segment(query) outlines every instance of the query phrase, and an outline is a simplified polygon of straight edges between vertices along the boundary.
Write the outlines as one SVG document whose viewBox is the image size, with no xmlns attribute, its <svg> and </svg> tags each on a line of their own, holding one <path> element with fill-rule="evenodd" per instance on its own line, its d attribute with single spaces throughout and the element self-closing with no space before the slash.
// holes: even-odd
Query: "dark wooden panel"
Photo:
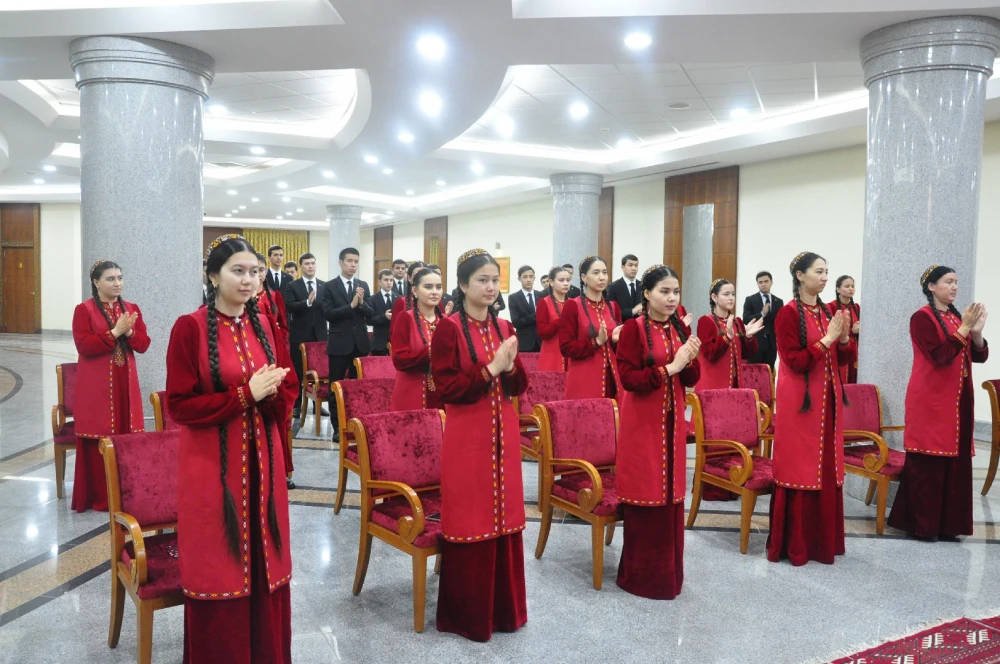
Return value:
<svg viewBox="0 0 1000 664">
<path fill-rule="evenodd" d="M 21 333 L 37 333 L 41 331 L 40 204 L 0 204 L 0 332 Z"/>
<path fill-rule="evenodd" d="M 440 266 L 442 273 L 442 281 L 444 289 L 448 291 L 448 216 L 444 216 L 424 220 L 424 261 L 430 264 L 436 264 Z"/>
<path fill-rule="evenodd" d="M 374 228 L 374 256 L 372 277 L 378 282 L 378 273 L 383 269 L 391 269 L 391 265 L 394 258 L 392 254 L 393 248 L 393 226 L 384 226 Z M 378 286 L 372 285 L 373 290 Z"/>
<path fill-rule="evenodd" d="M 208 248 L 213 241 L 220 236 L 231 233 L 239 233 L 241 230 L 228 227 L 217 227 L 205 226 L 203 229 L 203 236 L 202 259 L 206 258 Z"/>
<path fill-rule="evenodd" d="M 601 192 L 599 199 L 598 222 L 598 242 L 597 255 L 601 257 L 610 265 L 615 264 L 613 241 L 614 213 L 614 187 L 604 187 Z"/>
<path fill-rule="evenodd" d="M 713 278 L 721 278 L 726 279 L 735 284 L 736 282 L 736 253 L 719 253 L 713 255 Z"/>
<path fill-rule="evenodd" d="M 736 235 L 733 231 L 733 227 L 716 229 L 713 234 L 713 254 L 724 253 L 736 253 Z"/>
<path fill-rule="evenodd" d="M 27 243 L 32 246 L 35 240 L 34 231 L 34 222 L 39 212 L 39 204 L 8 204 L 0 205 L 0 241 L 7 243 Z"/>
<path fill-rule="evenodd" d="M 735 282 L 738 228 L 738 193 L 739 167 L 730 167 L 673 177 L 665 179 L 664 240 L 664 262 L 672 267 L 683 277 L 683 208 L 687 206 L 710 204 L 715 204 L 713 228 L 713 275 Z"/>
</svg>

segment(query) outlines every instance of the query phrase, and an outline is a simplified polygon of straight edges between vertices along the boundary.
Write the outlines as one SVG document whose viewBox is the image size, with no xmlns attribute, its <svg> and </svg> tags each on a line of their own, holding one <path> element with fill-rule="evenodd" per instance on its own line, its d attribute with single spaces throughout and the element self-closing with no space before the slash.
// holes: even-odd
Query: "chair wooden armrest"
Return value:
<svg viewBox="0 0 1000 664">
<path fill-rule="evenodd" d="M 531 443 L 530 447 L 537 453 L 541 455 L 541 438 L 539 434 L 540 423 L 536 416 L 529 414 L 520 414 L 520 432 L 529 436 Z"/>
<path fill-rule="evenodd" d="M 526 432 L 524 428 L 531 428 L 538 429 L 540 425 L 537 417 L 531 414 L 522 414 L 519 415 L 519 419 L 522 432 Z"/>
<path fill-rule="evenodd" d="M 759 431 L 760 435 L 769 435 L 764 433 L 770 426 L 773 416 L 769 406 L 763 402 L 758 401 L 759 410 L 761 418 L 761 423 Z"/>
<path fill-rule="evenodd" d="M 592 489 L 583 489 L 578 492 L 578 503 L 582 509 L 588 512 L 592 512 L 600 503 L 603 497 L 603 487 L 600 475 L 595 466 L 586 460 L 554 458 L 550 460 L 550 466 L 571 466 L 585 471 L 592 483 Z"/>
<path fill-rule="evenodd" d="M 313 385 L 318 385 L 320 382 L 317 371 L 313 370 L 308 370 L 304 376 L 303 381 L 306 386 Z"/>
<path fill-rule="evenodd" d="M 703 440 L 700 444 L 705 447 L 715 446 L 716 447 L 722 446 L 738 452 L 742 458 L 743 464 L 742 468 L 736 467 L 731 467 L 729 471 L 730 479 L 736 485 L 741 486 L 752 476 L 753 470 L 753 459 L 746 447 L 742 444 L 736 441 L 726 440 Z M 720 452 L 710 452 L 706 451 L 705 456 L 718 456 Z"/>
<path fill-rule="evenodd" d="M 365 489 L 383 489 L 404 496 L 409 503 L 412 511 L 412 516 L 401 517 L 398 521 L 398 532 L 405 542 L 412 544 L 418 536 L 424 532 L 425 526 L 425 515 L 419 496 L 410 486 L 400 482 L 371 480 L 365 483 Z"/>
<path fill-rule="evenodd" d="M 879 452 L 877 456 L 873 454 L 866 454 L 864 458 L 864 466 L 867 470 L 877 473 L 888 462 L 889 454 L 889 449 L 882 436 L 872 432 L 857 430 L 845 430 L 843 435 L 861 437 L 867 439 L 873 442 L 877 445 Z"/>
<path fill-rule="evenodd" d="M 882 429 L 883 432 L 888 431 L 904 431 L 906 426 L 900 425 L 898 426 L 883 426 Z"/>
<path fill-rule="evenodd" d="M 147 567 L 145 545 L 141 527 L 135 518 L 124 512 L 115 512 L 113 516 L 114 521 L 128 529 L 133 545 L 133 554 L 130 569 L 133 586 L 138 587 L 147 583 Z M 111 560 L 113 571 L 117 564 L 118 560 Z"/>
<path fill-rule="evenodd" d="M 62 404 L 58 404 L 52 407 L 51 416 L 51 421 L 53 433 L 53 437 L 59 435 L 66 423 L 66 418 L 64 406 Z"/>
</svg>

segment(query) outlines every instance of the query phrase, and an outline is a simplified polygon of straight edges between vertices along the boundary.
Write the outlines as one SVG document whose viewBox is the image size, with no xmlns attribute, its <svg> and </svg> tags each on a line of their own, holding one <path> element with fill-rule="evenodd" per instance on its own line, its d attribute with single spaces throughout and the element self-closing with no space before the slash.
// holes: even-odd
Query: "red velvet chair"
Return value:
<svg viewBox="0 0 1000 664">
<path fill-rule="evenodd" d="M 352 434 L 347 425 L 350 419 L 366 415 L 389 412 L 391 407 L 391 396 L 395 383 L 395 378 L 366 379 L 346 379 L 332 383 L 340 435 L 338 456 L 339 460 L 337 489 L 333 514 L 338 514 L 342 506 L 346 489 L 348 471 L 361 475 L 359 454 Z"/>
<path fill-rule="evenodd" d="M 562 400 L 565 392 L 566 373 L 553 371 L 537 372 L 531 374 L 526 392 L 517 398 L 520 420 L 522 454 L 537 461 L 541 459 L 540 442 L 538 435 L 538 421 L 534 414 L 534 407 L 537 403 Z M 523 358 L 523 353 L 518 355 Z"/>
<path fill-rule="evenodd" d="M 774 374 L 769 366 L 765 364 L 746 364 L 741 364 L 741 387 L 756 390 L 758 395 L 761 408 L 761 414 L 764 418 L 763 408 L 770 410 L 769 424 L 762 425 L 763 455 L 770 458 L 774 432 L 775 384 Z M 756 452 L 760 445 L 752 451 Z"/>
<path fill-rule="evenodd" d="M 755 390 L 747 388 L 709 390 L 687 394 L 686 401 L 692 408 L 696 445 L 696 462 L 692 491 L 692 500 L 686 527 L 693 528 L 699 510 L 704 484 L 708 484 L 741 495 L 741 512 L 740 551 L 744 555 L 748 550 L 751 521 L 758 496 L 772 493 L 773 477 L 770 457 L 752 457 L 750 451 L 759 445 L 762 425 L 767 425 L 760 418 L 759 401 Z"/>
<path fill-rule="evenodd" d="M 358 595 L 363 587 L 369 562 L 373 535 L 412 557 L 414 625 L 415 632 L 423 632 L 425 622 L 426 564 L 428 557 L 440 554 L 441 454 L 445 416 L 441 410 L 424 409 L 365 415 L 351 419 L 348 428 L 357 444 L 361 474 L 361 532 L 353 594 Z"/>
<path fill-rule="evenodd" d="M 166 407 L 166 391 L 158 391 L 150 394 L 149 399 L 153 408 L 155 427 L 156 431 L 179 429 L 180 425 L 173 421 L 170 417 Z"/>
<path fill-rule="evenodd" d="M 518 355 L 524 368 L 527 373 L 532 374 L 538 371 L 538 366 L 540 357 L 540 353 L 536 352 L 525 352 L 523 353 L 519 352 Z"/>
<path fill-rule="evenodd" d="M 322 412 L 322 406 L 328 399 L 330 390 L 329 383 L 329 363 L 326 351 L 326 342 L 306 342 L 299 345 L 302 361 L 303 370 L 302 393 L 299 427 L 303 427 L 308 410 L 308 401 L 312 400 L 315 414 L 315 435 L 319 436 L 321 432 Z"/>
<path fill-rule="evenodd" d="M 66 462 L 66 453 L 75 450 L 76 443 L 75 424 L 73 420 L 73 404 L 77 363 L 65 363 L 56 366 L 58 403 L 52 407 L 51 420 L 53 435 L 57 498 L 64 499 L 64 486 Z"/>
<path fill-rule="evenodd" d="M 541 559 L 548 539 L 554 508 L 559 508 L 591 525 L 593 588 L 601 590 L 603 577 L 603 547 L 611 543 L 615 525 L 621 518 L 614 471 L 619 424 L 617 403 L 611 399 L 585 399 L 548 402 L 535 405 L 535 415 L 538 421 L 541 452 L 542 481 L 539 487 L 539 507 L 542 519 L 535 557 Z"/>
<path fill-rule="evenodd" d="M 396 375 L 396 369 L 392 361 L 391 356 L 366 356 L 354 358 L 354 364 L 357 374 L 357 379 L 395 379 Z"/>
<path fill-rule="evenodd" d="M 991 407 L 992 425 L 991 456 L 987 475 L 981 495 L 987 495 L 994 480 L 1000 459 L 1000 380 L 987 380 L 982 383 L 982 387 L 986 390 L 989 395 Z"/>
<path fill-rule="evenodd" d="M 183 604 L 177 548 L 177 488 L 179 433 L 176 429 L 111 436 L 100 441 L 106 472 L 111 534 L 111 606 L 108 645 L 112 648 L 118 646 L 126 591 L 137 608 L 138 663 L 148 664 L 151 660 L 154 611 Z M 165 529 L 173 529 L 170 533 L 156 535 Z"/>
<path fill-rule="evenodd" d="M 905 460 L 905 452 L 889 448 L 883 437 L 885 431 L 903 431 L 903 426 L 884 427 L 880 392 L 874 384 L 845 384 L 844 388 L 847 399 L 842 412 L 845 445 L 844 450 L 844 468 L 846 472 L 869 479 L 869 489 L 864 503 L 869 506 L 877 489 L 878 498 L 876 517 L 876 533 L 883 535 L 889 482 L 899 481 Z"/>
</svg>

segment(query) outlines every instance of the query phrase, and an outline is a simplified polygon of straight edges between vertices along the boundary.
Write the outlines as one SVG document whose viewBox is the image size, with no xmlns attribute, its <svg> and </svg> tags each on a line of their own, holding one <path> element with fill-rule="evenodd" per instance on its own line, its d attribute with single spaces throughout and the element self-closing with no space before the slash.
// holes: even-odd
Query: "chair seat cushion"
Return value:
<svg viewBox="0 0 1000 664">
<path fill-rule="evenodd" d="M 773 472 L 771 459 L 764 457 L 753 457 L 753 474 L 742 487 L 752 490 L 761 490 L 773 487 Z M 736 454 L 707 458 L 704 468 L 705 472 L 714 476 L 729 480 L 729 474 L 730 468 L 743 465 L 742 456 Z"/>
<path fill-rule="evenodd" d="M 584 473 L 575 473 L 571 475 L 562 476 L 555 481 L 552 488 L 552 495 L 559 497 L 577 505 L 579 491 L 592 488 L 592 483 L 588 475 Z M 619 500 L 617 495 L 616 478 L 613 472 L 600 472 L 602 487 L 602 500 L 595 508 L 592 513 L 598 516 L 609 516 L 619 512 Z"/>
<path fill-rule="evenodd" d="M 308 385 L 305 390 L 306 395 L 310 398 L 314 396 L 322 400 L 324 400 L 328 398 L 330 391 L 330 387 L 328 383 L 323 383 L 317 386 L 314 384 Z"/>
<path fill-rule="evenodd" d="M 144 537 L 147 569 L 147 582 L 138 588 L 137 593 L 140 599 L 147 600 L 181 592 L 181 577 L 179 560 L 171 555 L 168 548 L 177 553 L 177 533 L 172 533 Z M 134 553 L 132 542 L 128 542 L 122 550 L 121 560 L 127 567 L 131 563 Z"/>
<path fill-rule="evenodd" d="M 414 546 L 421 548 L 433 546 L 437 543 L 442 531 L 440 522 L 441 500 L 440 492 L 435 490 L 418 494 L 421 502 L 425 517 L 432 515 L 438 515 L 435 520 L 425 519 L 425 530 L 414 541 Z M 379 503 L 373 508 L 372 517 L 373 522 L 393 532 L 398 533 L 398 520 L 405 516 L 412 516 L 412 512 L 409 502 L 403 497 L 398 495 Z"/>
<path fill-rule="evenodd" d="M 59 435 L 54 436 L 53 440 L 54 444 L 76 444 L 75 425 L 75 421 L 67 421 L 63 427 Z"/>
<path fill-rule="evenodd" d="M 356 464 L 360 464 L 359 455 L 356 445 L 349 445 L 345 453 L 346 459 L 355 463 Z"/>
<path fill-rule="evenodd" d="M 879 454 L 878 446 L 874 444 L 866 444 L 864 445 L 849 445 L 844 447 L 844 454 L 845 464 L 864 468 L 864 457 L 868 454 Z M 896 475 L 902 472 L 905 459 L 905 452 L 895 449 L 889 448 L 889 457 L 886 464 L 880 469 L 879 473 L 885 475 Z"/>
</svg>

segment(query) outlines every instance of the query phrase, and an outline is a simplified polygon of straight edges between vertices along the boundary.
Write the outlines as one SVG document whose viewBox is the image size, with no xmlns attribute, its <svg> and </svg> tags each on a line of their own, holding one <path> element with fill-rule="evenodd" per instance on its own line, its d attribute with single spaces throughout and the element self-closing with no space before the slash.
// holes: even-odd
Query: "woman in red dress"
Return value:
<svg viewBox="0 0 1000 664">
<path fill-rule="evenodd" d="M 415 273 L 411 281 L 411 291 L 416 300 L 416 304 L 393 329 L 391 335 L 392 361 L 397 371 L 391 402 L 391 410 L 395 411 L 428 408 L 438 409 L 442 405 L 431 373 L 430 362 L 431 342 L 441 317 L 439 305 L 443 293 L 441 275 L 429 268 L 422 268 Z"/>
<path fill-rule="evenodd" d="M 954 305 L 958 292 L 958 280 L 954 270 L 945 266 L 932 266 L 922 275 L 920 283 L 929 304 L 915 312 L 910 318 L 910 334 L 913 351 L 913 363 L 905 401 L 904 447 L 907 453 L 898 492 L 888 521 L 889 525 L 920 539 L 956 541 L 959 536 L 973 534 L 972 464 L 974 416 L 974 403 L 971 364 L 986 362 L 989 350 L 983 335 L 987 314 L 984 304 L 972 303 L 960 314 Z"/>
<path fill-rule="evenodd" d="M 291 622 L 289 585 L 291 570 L 287 488 L 279 479 L 284 471 L 283 455 L 274 453 L 298 388 L 286 345 L 278 344 L 279 334 L 271 318 L 259 312 L 254 297 L 261 279 L 253 247 L 239 235 L 225 235 L 212 242 L 205 268 L 209 279 L 207 306 L 178 318 L 173 328 L 167 352 L 167 399 L 172 418 L 181 425 L 178 488 L 178 549 L 185 604 L 184 663 L 291 663 Z"/>
<path fill-rule="evenodd" d="M 600 257 L 590 256 L 581 263 L 579 271 L 581 276 L 581 296 L 566 301 L 560 321 L 559 337 L 561 353 L 568 359 L 565 399 L 615 398 L 622 392 L 616 364 L 614 347 L 617 343 L 621 327 L 620 323 L 621 315 L 616 303 L 607 301 L 603 294 L 607 285 L 608 275 L 606 263 Z"/>
<path fill-rule="evenodd" d="M 767 542 L 767 559 L 776 563 L 786 556 L 795 567 L 812 560 L 832 565 L 836 556 L 845 553 L 844 519 L 842 486 L 844 481 L 842 408 L 845 402 L 838 366 L 854 361 L 856 349 L 849 336 L 848 316 L 845 312 L 831 313 L 819 298 L 829 278 L 825 259 L 811 252 L 802 252 L 790 264 L 794 299 L 779 310 L 774 324 L 781 367 L 778 373 L 776 402 L 781 415 L 776 420 L 773 450 L 773 470 L 775 485 L 770 505 L 770 531 Z"/>
<path fill-rule="evenodd" d="M 284 347 L 289 346 L 288 318 L 283 296 L 277 291 L 272 290 L 268 282 L 263 276 L 267 274 L 268 268 L 268 263 L 263 254 L 257 252 L 258 266 L 258 274 L 262 276 L 259 287 L 255 296 L 258 311 L 268 317 L 276 329 L 280 338 L 276 342 Z M 295 485 L 292 479 L 294 468 L 292 454 L 291 428 L 287 425 L 281 428 L 282 436 L 282 451 L 284 459 L 286 472 L 286 488 L 294 489 Z M 292 416 L 290 410 L 288 416 Z"/>
<path fill-rule="evenodd" d="M 699 363 L 697 356 L 702 342 L 676 316 L 681 292 L 677 274 L 669 267 L 657 265 L 647 269 L 642 278 L 643 314 L 624 323 L 617 350 L 617 366 L 624 390 L 616 462 L 617 492 L 623 505 L 624 539 L 616 584 L 629 593 L 652 599 L 674 599 L 680 592 L 683 581 L 684 501 L 686 490 L 686 458 L 685 387 L 694 386 L 699 379 Z"/>
<path fill-rule="evenodd" d="M 701 342 L 701 376 L 695 390 L 737 388 L 741 386 L 741 360 L 753 358 L 757 350 L 757 342 L 753 336 L 763 328 L 762 319 L 755 319 L 745 326 L 741 319 L 735 316 L 736 297 L 734 284 L 724 279 L 716 279 L 710 287 L 710 303 L 712 314 L 700 317 L 696 333 Z"/>
<path fill-rule="evenodd" d="M 854 302 L 855 284 L 853 277 L 846 275 L 841 275 L 836 282 L 836 291 L 837 297 L 830 307 L 832 313 L 842 310 L 848 312 L 850 323 L 850 336 L 856 346 L 859 342 L 860 324 L 860 305 Z M 857 383 L 858 364 L 856 360 L 840 368 L 842 381 L 851 384 Z"/>
<path fill-rule="evenodd" d="M 101 260 L 94 264 L 90 272 L 92 297 L 75 307 L 72 326 L 74 340 L 79 354 L 73 407 L 77 436 L 72 508 L 80 513 L 92 509 L 106 512 L 108 508 L 107 490 L 103 460 L 98 444 L 101 436 L 144 431 L 142 400 L 136 369 L 134 352 L 144 353 L 151 342 L 139 308 L 121 298 L 123 279 L 120 267 L 111 261 Z"/>
<path fill-rule="evenodd" d="M 548 275 L 549 279 L 548 296 L 539 300 L 536 312 L 536 324 L 538 333 L 542 341 L 538 367 L 538 371 L 566 371 L 566 361 L 560 349 L 559 335 L 561 315 L 566 303 L 571 281 L 571 273 L 561 265 L 551 269 Z"/>
<path fill-rule="evenodd" d="M 488 641 L 494 631 L 513 632 L 527 622 L 522 533 L 525 523 L 518 414 L 511 399 L 527 390 L 528 377 L 517 355 L 517 341 L 511 323 L 497 319 L 493 308 L 499 289 L 499 265 L 485 250 L 475 249 L 460 256 L 457 267 L 458 296 L 455 303 L 456 312 L 438 325 L 431 351 L 433 377 L 447 414 L 442 451 L 442 556 L 436 629 L 477 641 Z"/>
</svg>

